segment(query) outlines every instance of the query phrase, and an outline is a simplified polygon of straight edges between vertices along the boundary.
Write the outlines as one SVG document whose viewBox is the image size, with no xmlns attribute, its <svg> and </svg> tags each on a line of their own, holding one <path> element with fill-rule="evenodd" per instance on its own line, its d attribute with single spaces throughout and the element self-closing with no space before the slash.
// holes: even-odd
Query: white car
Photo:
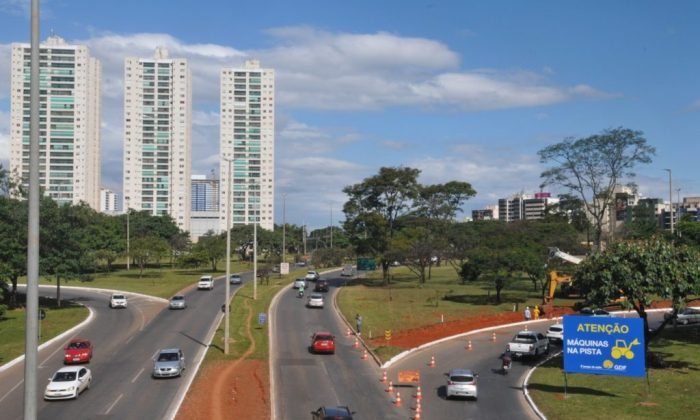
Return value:
<svg viewBox="0 0 700 420">
<path fill-rule="evenodd" d="M 230 284 L 235 285 L 239 285 L 243 282 L 242 281 L 240 274 L 231 274 L 230 277 Z"/>
<path fill-rule="evenodd" d="M 317 281 L 320 277 L 320 275 L 315 271 L 308 271 L 305 276 L 305 279 L 308 281 Z"/>
<path fill-rule="evenodd" d="M 110 300 L 109 307 L 112 308 L 126 308 L 127 306 L 127 299 L 125 295 L 121 294 L 112 294 Z"/>
<path fill-rule="evenodd" d="M 324 306 L 324 300 L 323 295 L 316 293 L 312 293 L 309 297 L 307 301 L 307 307 L 312 308 L 323 308 Z"/>
<path fill-rule="evenodd" d="M 214 281 L 212 276 L 210 275 L 206 275 L 201 277 L 200 277 L 197 288 L 201 290 L 205 289 L 208 290 L 212 290 L 214 286 Z"/>
<path fill-rule="evenodd" d="M 677 323 L 684 325 L 695 322 L 700 322 L 700 310 L 698 309 L 688 307 L 678 310 L 676 317 Z M 673 311 L 669 311 L 664 314 L 664 319 L 668 320 L 673 318 Z"/>
<path fill-rule="evenodd" d="M 478 399 L 477 378 L 479 376 L 469 369 L 452 369 L 447 375 L 448 377 L 446 389 L 446 399 L 449 399 L 453 397 L 464 397 Z"/>
<path fill-rule="evenodd" d="M 558 342 L 562 342 L 564 337 L 564 331 L 563 324 L 554 324 L 549 327 L 546 336 L 551 343 Z"/>
<path fill-rule="evenodd" d="M 83 366 L 72 366 L 60 368 L 50 379 L 44 393 L 44 400 L 71 399 L 78 398 L 79 394 L 90 387 L 92 376 L 91 371 L 87 368 Z"/>
<path fill-rule="evenodd" d="M 175 295 L 170 299 L 169 304 L 169 309 L 184 309 L 187 307 L 185 297 L 184 295 Z"/>
</svg>

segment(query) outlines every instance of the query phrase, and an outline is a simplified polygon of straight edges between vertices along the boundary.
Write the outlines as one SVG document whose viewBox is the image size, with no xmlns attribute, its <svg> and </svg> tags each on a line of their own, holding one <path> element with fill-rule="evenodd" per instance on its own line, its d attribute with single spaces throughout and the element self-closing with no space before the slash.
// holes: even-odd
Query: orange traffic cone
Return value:
<svg viewBox="0 0 700 420">
<path fill-rule="evenodd" d="M 346 331 L 345 335 L 348 336 L 350 336 L 352 333 L 350 328 L 348 327 L 346 330 Z"/>
<path fill-rule="evenodd" d="M 417 410 L 414 416 L 414 420 L 420 420 L 421 418 L 421 413 L 418 411 Z"/>
<path fill-rule="evenodd" d="M 395 405 L 398 407 L 402 405 L 401 397 L 399 392 L 396 393 Z"/>
<path fill-rule="evenodd" d="M 385 370 L 383 370 L 383 374 L 381 379 L 380 382 L 385 383 L 387 382 L 387 371 Z"/>
<path fill-rule="evenodd" d="M 419 387 L 418 385 L 416 395 L 416 399 L 418 402 L 418 406 L 420 406 L 420 402 L 422 398 L 422 393 L 420 385 Z"/>
<path fill-rule="evenodd" d="M 353 345 L 353 347 L 357 349 L 358 347 L 359 349 L 359 341 L 356 337 Z"/>
<path fill-rule="evenodd" d="M 436 363 L 435 358 L 434 356 L 431 356 L 431 361 L 430 359 L 429 367 L 434 367 L 432 368 L 436 367 Z"/>
<path fill-rule="evenodd" d="M 415 409 L 416 414 L 418 415 L 422 412 L 422 408 L 420 400 L 418 401 L 417 401 Z"/>
<path fill-rule="evenodd" d="M 492 334 L 492 339 L 491 337 L 492 341 L 494 341 L 495 343 L 496 339 L 496 334 L 494 331 Z"/>
<path fill-rule="evenodd" d="M 366 348 L 364 351 L 363 349 L 362 360 L 367 360 L 368 358 L 368 354 Z"/>
<path fill-rule="evenodd" d="M 528 331 L 528 326 L 526 323 L 525 327 L 525 331 Z"/>
<path fill-rule="evenodd" d="M 387 389 L 386 388 L 386 392 L 391 393 L 395 392 L 394 391 L 393 386 L 393 382 L 391 381 L 389 381 L 389 385 Z"/>
<path fill-rule="evenodd" d="M 467 350 L 470 351 L 472 351 L 473 347 L 472 349 L 472 344 L 471 340 L 468 340 Z"/>
</svg>

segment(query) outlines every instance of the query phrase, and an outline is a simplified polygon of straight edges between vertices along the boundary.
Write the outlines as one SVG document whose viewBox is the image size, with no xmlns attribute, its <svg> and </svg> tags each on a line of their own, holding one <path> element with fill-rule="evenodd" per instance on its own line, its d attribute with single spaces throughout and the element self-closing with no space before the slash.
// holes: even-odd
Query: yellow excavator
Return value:
<svg viewBox="0 0 700 420">
<path fill-rule="evenodd" d="M 568 274 L 563 274 L 553 270 L 548 273 L 548 281 L 549 281 L 547 293 L 544 298 L 543 307 L 544 312 L 547 313 L 553 309 L 553 302 L 556 289 L 560 285 L 568 285 L 570 288 L 572 281 L 572 275 Z M 549 256 L 551 258 L 559 258 L 570 263 L 578 265 L 583 261 L 583 257 L 574 256 L 559 250 L 560 249 L 551 246 Z"/>
</svg>

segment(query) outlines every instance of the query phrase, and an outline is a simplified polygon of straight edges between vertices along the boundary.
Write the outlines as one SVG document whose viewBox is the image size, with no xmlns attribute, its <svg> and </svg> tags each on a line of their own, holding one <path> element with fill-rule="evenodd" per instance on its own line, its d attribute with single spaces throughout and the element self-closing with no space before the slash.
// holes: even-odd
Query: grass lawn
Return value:
<svg viewBox="0 0 700 420">
<path fill-rule="evenodd" d="M 667 328 L 660 338 L 650 343 L 649 350 L 661 354 L 670 367 L 663 369 L 649 369 L 649 388 L 644 378 L 629 378 L 580 374 L 568 375 L 568 385 L 566 399 L 564 395 L 564 380 L 561 368 L 563 361 L 561 357 L 556 358 L 535 371 L 530 381 L 529 390 L 535 402 L 549 419 L 675 419 L 693 417 L 692 412 L 698 413 L 697 404 L 697 390 L 700 383 L 700 326 L 684 328 Z"/>
<path fill-rule="evenodd" d="M 381 270 L 370 272 L 366 277 L 347 281 L 347 286 L 341 289 L 338 298 L 339 309 L 347 319 L 354 323 L 355 314 L 360 313 L 363 317 L 363 333 L 372 336 L 383 335 L 385 330 L 399 331 L 463 318 L 467 316 L 490 315 L 502 312 L 511 312 L 517 303 L 519 312 L 527 305 L 532 306 L 541 304 L 541 290 L 534 291 L 531 281 L 525 279 L 512 281 L 501 291 L 501 303 L 496 303 L 496 292 L 491 283 L 485 281 L 462 284 L 453 268 L 447 264 L 432 269 L 432 278 L 427 280 L 425 284 L 419 285 L 416 276 L 405 267 L 391 267 L 392 285 L 382 286 Z M 398 353 L 398 349 L 382 348 L 380 357 Z"/>
<path fill-rule="evenodd" d="M 61 308 L 56 308 L 53 303 L 42 299 L 39 306 L 46 311 L 46 318 L 40 322 L 41 332 L 40 344 L 47 341 L 86 319 L 89 313 L 88 309 L 82 306 L 65 302 Z M 25 350 L 25 331 L 26 311 L 22 308 L 7 311 L 4 317 L 0 319 L 0 361 L 0 365 L 4 364 L 23 354 Z"/>
</svg>

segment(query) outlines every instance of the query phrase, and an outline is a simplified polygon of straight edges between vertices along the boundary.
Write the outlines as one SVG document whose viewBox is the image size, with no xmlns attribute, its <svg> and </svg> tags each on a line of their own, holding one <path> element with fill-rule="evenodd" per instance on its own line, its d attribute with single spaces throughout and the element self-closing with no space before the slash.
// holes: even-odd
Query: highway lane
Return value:
<svg viewBox="0 0 700 420">
<path fill-rule="evenodd" d="M 496 340 L 492 341 L 492 331 L 484 332 L 451 339 L 414 352 L 390 365 L 388 372 L 390 378 L 396 378 L 398 370 L 417 370 L 421 372 L 423 400 L 422 404 L 423 418 L 493 419 L 536 419 L 537 417 L 524 399 L 522 388 L 525 373 L 541 359 L 524 358 L 514 360 L 510 373 L 506 375 L 502 374 L 500 356 L 513 335 L 524 329 L 524 325 L 496 328 Z M 446 373 L 452 368 L 470 368 L 479 374 L 478 382 L 479 392 L 478 401 L 468 400 L 445 400 Z M 545 333 L 549 325 L 556 323 L 553 319 L 529 322 L 528 329 Z M 650 322 L 654 327 L 660 323 L 662 314 L 658 312 L 650 315 Z M 429 367 L 431 356 L 435 357 L 436 367 Z M 620 316 L 633 317 L 636 313 L 628 313 Z M 472 344 L 472 350 L 467 350 L 470 339 Z M 552 352 L 560 348 L 552 345 Z"/>
<path fill-rule="evenodd" d="M 393 405 L 379 380 L 382 374 L 372 359 L 363 360 L 361 350 L 353 348 L 354 337 L 345 335 L 346 327 L 332 306 L 333 297 L 344 280 L 335 277 L 340 271 L 321 276 L 329 281 L 331 287 L 325 298 L 325 309 L 309 309 L 305 307 L 306 299 L 296 298 L 296 291 L 290 287 L 278 295 L 270 310 L 271 322 L 271 367 L 273 375 L 273 389 L 276 417 L 272 420 L 294 420 L 310 418 L 310 412 L 322 405 L 346 405 L 356 412 L 355 419 L 407 419 L 411 413 L 405 403 L 400 409 Z M 336 353 L 332 355 L 318 355 L 310 353 L 309 348 L 312 333 L 319 330 L 331 331 L 336 337 Z M 309 283 L 309 292 L 313 287 L 313 283 Z"/>
<path fill-rule="evenodd" d="M 63 289 L 67 298 L 77 299 L 93 308 L 97 315 L 93 322 L 75 334 L 92 340 L 95 345 L 95 355 L 88 367 L 92 370 L 93 380 L 91 388 L 74 401 L 57 401 L 47 402 L 42 400 L 44 382 L 40 381 L 38 415 L 40 419 L 87 418 L 138 418 L 161 419 L 173 416 L 178 405 L 195 373 L 193 367 L 203 357 L 213 327 L 221 318 L 221 306 L 224 302 L 224 282 L 217 279 L 213 291 L 200 291 L 190 287 L 185 293 L 188 309 L 175 311 L 167 310 L 167 303 L 160 301 L 153 305 L 150 300 L 131 296 L 127 310 L 108 308 L 109 293 L 101 293 L 83 289 L 78 291 Z M 188 368 L 182 378 L 156 380 L 151 378 L 152 359 L 159 348 L 180 347 L 185 354 Z M 12 372 L 4 372 L 0 378 L 3 388 L 11 388 L 10 394 L 0 393 L 0 409 L 3 413 L 3 419 L 20 419 L 22 414 L 23 386 L 17 386 L 23 375 L 23 364 L 19 364 Z M 39 378 L 48 377 L 62 365 L 62 350 L 63 342 L 41 352 L 40 359 L 43 367 L 39 372 Z M 244 282 L 250 280 L 250 274 L 243 276 Z M 233 295 L 238 286 L 231 286 Z M 193 284 L 198 279 L 193 276 Z"/>
</svg>

